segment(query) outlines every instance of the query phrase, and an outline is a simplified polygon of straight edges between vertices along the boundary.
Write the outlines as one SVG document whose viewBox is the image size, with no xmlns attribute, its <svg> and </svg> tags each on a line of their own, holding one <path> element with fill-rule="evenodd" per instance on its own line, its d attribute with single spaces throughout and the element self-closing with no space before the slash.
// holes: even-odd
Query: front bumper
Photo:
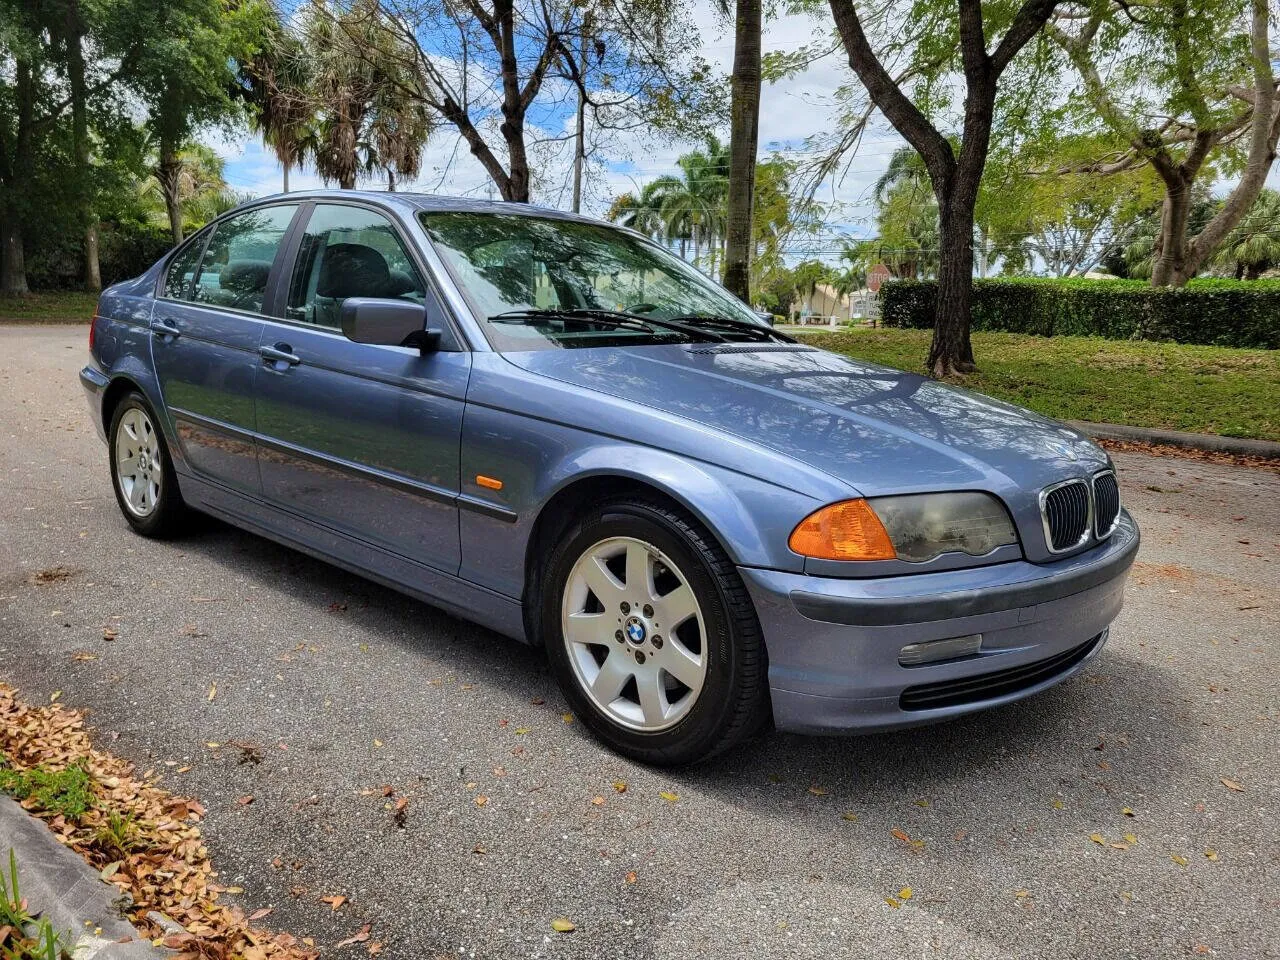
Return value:
<svg viewBox="0 0 1280 960">
<path fill-rule="evenodd" d="M 103 422 L 102 409 L 104 394 L 110 383 L 110 379 L 94 366 L 85 366 L 79 373 L 80 382 L 85 391 L 91 414 L 91 418 L 101 440 L 106 441 L 106 430 Z"/>
<path fill-rule="evenodd" d="M 1131 516 L 1124 511 L 1110 540 L 1083 553 L 1047 565 L 1021 561 L 944 572 L 871 579 L 835 579 L 751 568 L 740 569 L 760 618 L 769 654 L 769 676 L 775 724 L 781 730 L 811 733 L 857 733 L 923 724 L 1014 701 L 1045 689 L 1080 671 L 1105 643 L 1109 626 L 1121 609 L 1125 578 L 1138 550 L 1140 534 Z M 983 636 L 979 653 L 962 659 L 905 667 L 898 660 L 902 646 L 976 634 Z"/>
</svg>

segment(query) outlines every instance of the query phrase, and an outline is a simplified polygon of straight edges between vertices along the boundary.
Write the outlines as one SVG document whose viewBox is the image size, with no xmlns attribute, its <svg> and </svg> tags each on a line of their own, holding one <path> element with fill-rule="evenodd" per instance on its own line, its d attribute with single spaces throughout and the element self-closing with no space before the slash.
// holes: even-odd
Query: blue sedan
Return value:
<svg viewBox="0 0 1280 960">
<path fill-rule="evenodd" d="M 80 375 L 109 454 L 110 479 L 124 519 L 142 536 L 172 537 L 194 509 L 327 560 L 544 650 L 575 714 L 611 748 L 646 762 L 681 765 L 715 755 L 765 726 L 812 733 L 867 732 L 935 721 L 1032 695 L 1078 672 L 1105 644 L 1139 540 L 1107 455 L 1081 434 L 1025 410 L 903 372 L 840 357 L 793 341 L 668 251 L 643 236 L 587 219 L 511 204 L 343 191 L 276 196 L 233 211 L 202 229 L 143 275 L 105 291 L 90 336 L 91 361 Z"/>
</svg>

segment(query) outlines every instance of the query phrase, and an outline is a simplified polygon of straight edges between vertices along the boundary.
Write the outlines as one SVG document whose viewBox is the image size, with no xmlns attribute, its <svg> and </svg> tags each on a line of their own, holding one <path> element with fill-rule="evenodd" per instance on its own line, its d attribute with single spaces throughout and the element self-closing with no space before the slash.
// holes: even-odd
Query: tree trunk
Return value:
<svg viewBox="0 0 1280 960">
<path fill-rule="evenodd" d="M 750 303 L 750 256 L 753 221 L 753 209 L 761 82 L 762 9 L 761 0 L 737 0 L 736 9 L 734 65 L 732 79 L 730 162 L 726 226 L 726 253 L 724 265 L 724 286 L 746 303 Z"/>
<path fill-rule="evenodd" d="M 959 372 L 971 372 L 975 367 L 969 331 L 973 265 L 972 236 L 972 209 L 966 217 L 964 211 L 948 210 L 941 215 L 941 247 L 937 283 L 937 297 L 934 334 L 926 364 L 933 376 L 942 377 Z"/>
<path fill-rule="evenodd" d="M 26 276 L 23 238 L 21 225 L 17 216 L 10 210 L 6 210 L 0 218 L 0 296 L 20 296 L 29 293 Z"/>
<path fill-rule="evenodd" d="M 289 182 L 290 164 L 286 162 L 283 165 L 283 177 L 282 192 L 287 194 L 289 191 Z"/>
<path fill-rule="evenodd" d="M 1187 236 L 1191 194 L 1190 186 L 1179 173 L 1175 180 L 1166 181 L 1166 194 L 1162 205 L 1161 228 L 1153 252 L 1152 285 L 1157 287 L 1166 286 L 1184 286 L 1187 280 L 1186 271 Z"/>
<path fill-rule="evenodd" d="M 168 217 L 172 239 L 175 246 L 181 243 L 183 238 L 183 220 L 179 194 L 182 166 L 176 144 L 170 138 L 162 136 L 160 146 L 160 160 L 156 170 L 156 176 L 162 191 Z"/>
<path fill-rule="evenodd" d="M 14 70 L 14 87 L 17 104 L 17 126 L 15 143 L 10 165 L 8 182 L 4 184 L 4 207 L 0 214 L 0 294 L 6 296 L 25 295 L 29 290 L 26 272 L 23 228 L 33 164 L 35 96 L 35 76 L 31 62 L 26 59 L 16 59 Z"/>
<path fill-rule="evenodd" d="M 86 290 L 95 292 L 101 289 L 100 265 L 98 259 L 97 225 L 93 207 L 93 189 L 90 170 L 84 57 L 82 48 L 83 26 L 80 21 L 78 1 L 72 0 L 66 7 L 65 37 L 68 81 L 71 102 L 73 156 L 76 182 L 73 187 L 78 216 L 83 226 L 83 285 Z"/>
<path fill-rule="evenodd" d="M 586 73 L 588 58 L 588 43 L 586 22 L 585 19 L 579 46 L 578 78 L 579 88 L 577 101 L 572 209 L 574 213 L 581 213 L 581 204 L 585 157 Z"/>
</svg>

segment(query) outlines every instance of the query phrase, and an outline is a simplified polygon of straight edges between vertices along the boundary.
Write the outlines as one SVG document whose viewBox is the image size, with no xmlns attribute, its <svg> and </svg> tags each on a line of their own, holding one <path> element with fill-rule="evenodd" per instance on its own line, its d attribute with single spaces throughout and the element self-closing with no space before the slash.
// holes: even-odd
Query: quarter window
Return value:
<svg viewBox="0 0 1280 960">
<path fill-rule="evenodd" d="M 426 294 L 424 282 L 388 219 L 380 214 L 364 208 L 334 204 L 318 204 L 313 210 L 301 241 L 289 292 L 286 315 L 289 319 L 335 329 L 340 328 L 342 302 L 349 297 L 368 297 L 401 299 L 423 304 Z"/>
<path fill-rule="evenodd" d="M 190 293 L 198 262 L 207 235 L 207 231 L 192 239 L 190 243 L 177 254 L 170 264 L 165 281 L 164 296 L 171 299 L 184 300 L 189 299 Z"/>
<path fill-rule="evenodd" d="M 273 262 L 297 207 L 290 205 L 254 209 L 220 222 L 207 246 L 190 299 L 195 302 L 257 313 L 263 312 L 266 290 Z"/>
</svg>

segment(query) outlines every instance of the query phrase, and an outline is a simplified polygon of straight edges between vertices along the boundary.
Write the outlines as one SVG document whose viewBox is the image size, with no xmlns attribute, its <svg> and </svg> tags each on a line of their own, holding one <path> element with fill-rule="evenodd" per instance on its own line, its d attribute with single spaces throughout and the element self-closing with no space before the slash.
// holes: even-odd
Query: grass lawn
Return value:
<svg viewBox="0 0 1280 960">
<path fill-rule="evenodd" d="M 965 386 L 1053 417 L 1280 441 L 1280 351 L 1252 350 L 1080 337 L 1048 337 L 977 331 L 971 336 L 979 371 L 963 380 Z M 841 331 L 804 331 L 799 337 L 816 346 L 906 370 L 920 371 L 930 343 L 931 331 L 854 329 Z"/>
<path fill-rule="evenodd" d="M 30 294 L 23 297 L 0 297 L 0 322 L 31 322 L 36 323 L 81 322 L 87 323 L 94 316 L 98 295 L 81 291 L 51 291 Z"/>
</svg>

